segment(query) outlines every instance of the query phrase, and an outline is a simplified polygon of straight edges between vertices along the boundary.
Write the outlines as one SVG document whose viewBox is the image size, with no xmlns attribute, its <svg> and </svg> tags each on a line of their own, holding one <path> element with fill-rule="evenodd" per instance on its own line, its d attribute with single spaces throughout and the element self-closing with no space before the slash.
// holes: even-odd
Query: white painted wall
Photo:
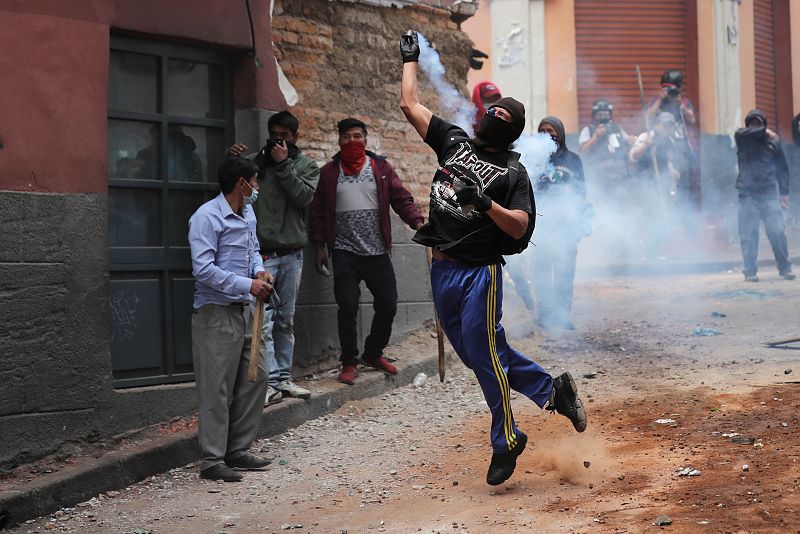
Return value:
<svg viewBox="0 0 800 534">
<path fill-rule="evenodd" d="M 732 135 L 742 124 L 742 98 L 740 44 L 739 38 L 740 32 L 739 2 L 728 0 L 714 0 L 713 8 L 716 86 L 716 123 L 714 131 L 724 135 Z"/>
<path fill-rule="evenodd" d="M 492 0 L 490 4 L 491 14 L 492 52 L 492 79 L 498 86 L 504 96 L 512 96 L 524 104 L 526 109 L 526 131 L 532 131 L 538 125 L 538 121 L 547 114 L 547 101 L 545 39 L 544 0 Z"/>
</svg>

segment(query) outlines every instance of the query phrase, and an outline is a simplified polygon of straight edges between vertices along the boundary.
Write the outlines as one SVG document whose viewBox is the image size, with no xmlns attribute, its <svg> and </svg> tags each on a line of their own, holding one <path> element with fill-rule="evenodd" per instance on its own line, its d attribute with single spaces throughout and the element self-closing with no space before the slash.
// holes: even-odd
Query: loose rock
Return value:
<svg viewBox="0 0 800 534">
<path fill-rule="evenodd" d="M 667 526 L 672 524 L 672 520 L 669 516 L 665 515 L 659 515 L 655 520 L 653 524 L 653 525 L 658 526 Z"/>
</svg>

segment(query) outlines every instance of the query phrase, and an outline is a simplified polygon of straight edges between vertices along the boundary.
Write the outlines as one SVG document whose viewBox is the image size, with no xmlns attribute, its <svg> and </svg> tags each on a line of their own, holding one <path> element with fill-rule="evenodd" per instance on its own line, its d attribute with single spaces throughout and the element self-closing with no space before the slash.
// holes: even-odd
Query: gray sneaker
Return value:
<svg viewBox="0 0 800 534">
<path fill-rule="evenodd" d="M 282 401 L 283 395 L 281 391 L 276 389 L 271 386 L 268 386 L 265 402 L 265 406 L 273 405 Z"/>
<path fill-rule="evenodd" d="M 290 379 L 280 382 L 277 389 L 281 392 L 284 397 L 291 397 L 305 399 L 309 399 L 311 396 L 311 392 L 308 390 L 299 386 Z"/>
</svg>

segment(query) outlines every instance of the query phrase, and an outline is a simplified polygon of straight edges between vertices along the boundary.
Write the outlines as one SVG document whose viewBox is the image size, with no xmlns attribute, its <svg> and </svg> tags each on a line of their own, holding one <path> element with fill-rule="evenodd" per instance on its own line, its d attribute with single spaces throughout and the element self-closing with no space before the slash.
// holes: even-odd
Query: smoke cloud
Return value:
<svg viewBox="0 0 800 534">
<path fill-rule="evenodd" d="M 476 110 L 473 104 L 462 96 L 460 92 L 445 79 L 445 70 L 437 51 L 433 49 L 430 43 L 422 33 L 418 33 L 420 49 L 419 65 L 425 73 L 439 96 L 439 103 L 444 118 L 465 130 L 469 135 L 473 135 L 472 123 Z"/>
<path fill-rule="evenodd" d="M 537 214 L 536 229 L 532 237 L 533 245 L 529 245 L 522 253 L 507 257 L 506 271 L 511 279 L 514 290 L 522 300 L 525 307 L 531 313 L 537 308 L 534 299 L 534 256 L 538 253 L 535 244 L 542 233 L 542 206 L 537 204 Z M 521 156 L 520 160 L 525 167 L 534 190 L 536 189 L 536 182 L 540 176 L 552 174 L 554 169 L 549 157 L 557 150 L 557 146 L 549 134 L 542 133 L 521 135 L 513 147 Z M 548 210 L 554 207 L 548 206 Z"/>
<path fill-rule="evenodd" d="M 521 154 L 520 160 L 525 167 L 531 180 L 543 174 L 547 174 L 552 166 L 549 159 L 551 154 L 553 154 L 557 148 L 556 144 L 548 134 L 540 133 L 526 134 L 520 137 L 514 144 L 514 150 Z"/>
</svg>

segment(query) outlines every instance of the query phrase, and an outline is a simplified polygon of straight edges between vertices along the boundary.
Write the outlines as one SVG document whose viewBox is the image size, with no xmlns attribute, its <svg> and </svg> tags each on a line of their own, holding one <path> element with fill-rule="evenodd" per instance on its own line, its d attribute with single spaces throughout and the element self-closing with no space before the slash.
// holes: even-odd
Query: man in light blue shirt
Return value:
<svg viewBox="0 0 800 534">
<path fill-rule="evenodd" d="M 252 455 L 248 451 L 257 434 L 267 387 L 266 344 L 262 343 L 259 355 L 259 370 L 256 382 L 250 382 L 247 377 L 250 358 L 254 296 L 266 300 L 272 291 L 273 278 L 265 272 L 256 235 L 256 218 L 250 205 L 258 195 L 257 169 L 251 161 L 243 158 L 230 158 L 221 165 L 218 172 L 221 194 L 199 207 L 189 220 L 189 238 L 194 276 L 196 281 L 192 320 L 192 345 L 194 369 L 199 401 L 198 434 L 202 455 L 200 463 L 200 478 L 230 482 L 242 480 L 242 475 L 233 469 L 259 469 L 269 464 L 270 460 Z"/>
</svg>

